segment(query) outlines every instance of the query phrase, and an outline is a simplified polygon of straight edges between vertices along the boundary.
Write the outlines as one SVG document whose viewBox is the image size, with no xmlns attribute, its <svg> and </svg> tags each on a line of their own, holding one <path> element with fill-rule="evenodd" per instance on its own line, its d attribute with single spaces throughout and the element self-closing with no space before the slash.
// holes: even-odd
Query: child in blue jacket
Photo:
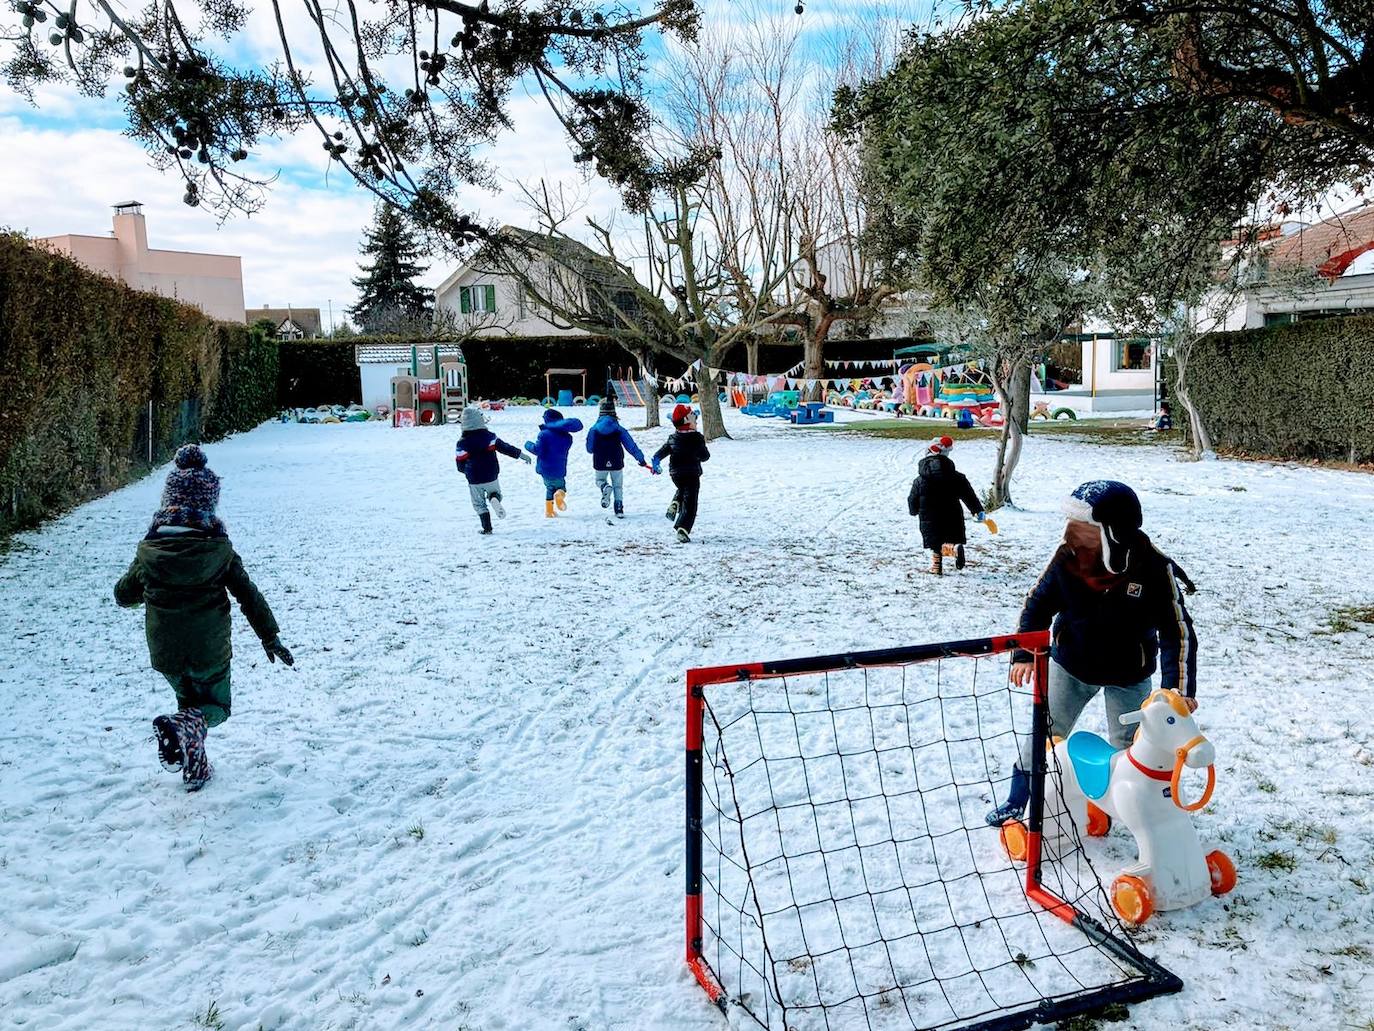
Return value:
<svg viewBox="0 0 1374 1031">
<path fill-rule="evenodd" d="M 567 459 L 572 443 L 572 434 L 584 428 L 582 422 L 575 418 L 565 418 L 557 410 L 550 408 L 545 411 L 542 426 L 535 441 L 525 443 L 525 449 L 537 458 L 536 471 L 543 479 L 546 489 L 545 513 L 547 518 L 555 518 L 555 506 L 560 511 L 566 509 L 566 485 Z"/>
<path fill-rule="evenodd" d="M 623 493 L 624 457 L 627 450 L 642 468 L 650 468 L 642 452 L 629 433 L 619 422 L 613 396 L 608 396 L 600 402 L 598 420 L 587 433 L 586 450 L 592 455 L 596 481 L 601 491 L 601 508 L 609 508 L 614 498 L 614 513 L 617 518 L 624 518 Z"/>
<path fill-rule="evenodd" d="M 513 446 L 501 440 L 486 427 L 485 417 L 480 409 L 469 406 L 463 410 L 461 418 L 461 434 L 456 447 L 455 461 L 457 469 L 468 481 L 472 503 L 481 523 L 481 534 L 492 534 L 491 510 L 502 519 L 505 515 L 499 478 L 499 464 L 498 453 L 530 463 L 532 459 Z"/>
</svg>

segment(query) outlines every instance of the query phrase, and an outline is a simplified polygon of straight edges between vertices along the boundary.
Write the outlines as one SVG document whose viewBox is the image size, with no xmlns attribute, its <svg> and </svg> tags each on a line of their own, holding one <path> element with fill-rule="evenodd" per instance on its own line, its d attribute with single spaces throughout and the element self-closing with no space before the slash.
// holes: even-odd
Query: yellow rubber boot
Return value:
<svg viewBox="0 0 1374 1031">
<path fill-rule="evenodd" d="M 554 500 L 546 500 L 545 505 L 545 513 L 547 518 L 555 518 Z"/>
<path fill-rule="evenodd" d="M 566 492 L 561 489 L 555 491 L 555 496 L 554 503 L 559 511 L 566 510 Z"/>
</svg>

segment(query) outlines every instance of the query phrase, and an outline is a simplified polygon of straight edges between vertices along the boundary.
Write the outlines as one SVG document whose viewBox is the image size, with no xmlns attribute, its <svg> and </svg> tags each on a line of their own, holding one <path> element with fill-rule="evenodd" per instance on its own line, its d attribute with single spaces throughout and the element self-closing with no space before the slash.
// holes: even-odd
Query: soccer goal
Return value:
<svg viewBox="0 0 1374 1031">
<path fill-rule="evenodd" d="M 875 651 L 689 670 L 686 682 L 686 958 L 694 976 L 721 1011 L 776 1031 L 937 1028 L 1012 1031 L 1182 989 L 1182 982 L 1131 944 L 1076 833 L 1051 853 L 1040 846 L 1046 801 L 1048 715 L 1043 693 L 1048 667 L 1048 634 L 1034 633 Z M 1009 779 L 1020 733 L 1032 735 L 1038 761 L 1026 819 L 1023 863 L 1012 863 L 998 834 L 984 819 Z M 1018 647 L 1035 654 L 1034 686 L 1022 691 L 1009 685 L 1008 661 Z"/>
</svg>

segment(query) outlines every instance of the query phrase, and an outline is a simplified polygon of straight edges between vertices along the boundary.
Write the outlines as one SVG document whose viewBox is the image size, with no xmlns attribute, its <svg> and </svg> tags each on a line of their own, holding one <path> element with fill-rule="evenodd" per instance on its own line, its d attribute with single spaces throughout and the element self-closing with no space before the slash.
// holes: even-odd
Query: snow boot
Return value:
<svg viewBox="0 0 1374 1031">
<path fill-rule="evenodd" d="M 931 566 L 929 572 L 936 576 L 943 576 L 943 556 L 941 550 L 934 550 L 932 554 Z"/>
<path fill-rule="evenodd" d="M 966 564 L 964 546 L 959 544 L 956 549 L 955 563 L 955 567 L 958 571 L 964 569 Z"/>
<path fill-rule="evenodd" d="M 613 494 L 613 485 L 608 481 L 601 484 L 601 508 L 610 508 Z"/>
<path fill-rule="evenodd" d="M 199 791 L 211 777 L 214 771 L 205 752 L 205 741 L 208 728 L 201 710 L 192 708 L 181 710 L 169 719 L 174 725 L 180 748 L 183 781 L 187 792 Z"/>
<path fill-rule="evenodd" d="M 1029 800 L 1030 790 L 1030 775 L 1018 767 L 1013 767 L 1007 798 L 1003 803 L 992 810 L 984 817 L 988 826 L 1001 827 L 1009 820 L 1018 819 L 1022 816 Z"/>
<path fill-rule="evenodd" d="M 690 535 L 688 531 L 685 527 L 677 527 L 677 535 L 680 543 L 690 543 Z"/>
<path fill-rule="evenodd" d="M 504 519 L 506 515 L 500 494 L 493 494 L 488 496 L 488 501 L 491 511 L 499 518 Z"/>
<path fill-rule="evenodd" d="M 491 515 L 488 511 L 479 514 L 481 526 L 479 533 L 483 535 L 489 535 L 493 533 Z"/>
<path fill-rule="evenodd" d="M 153 724 L 160 763 L 164 769 L 174 772 L 183 768 L 183 758 L 174 720 L 171 716 L 163 715 L 154 719 Z"/>
<path fill-rule="evenodd" d="M 558 510 L 563 511 L 567 509 L 566 500 L 566 491 L 562 489 L 555 490 L 554 503 Z"/>
<path fill-rule="evenodd" d="M 615 502 L 614 509 L 615 518 L 623 519 L 625 515 L 623 504 L 622 502 Z"/>
<path fill-rule="evenodd" d="M 675 497 L 670 503 L 665 513 L 665 518 L 671 521 L 675 520 L 679 507 L 679 499 Z"/>
<path fill-rule="evenodd" d="M 545 512 L 546 518 L 555 518 L 555 502 L 552 500 L 545 500 Z"/>
</svg>

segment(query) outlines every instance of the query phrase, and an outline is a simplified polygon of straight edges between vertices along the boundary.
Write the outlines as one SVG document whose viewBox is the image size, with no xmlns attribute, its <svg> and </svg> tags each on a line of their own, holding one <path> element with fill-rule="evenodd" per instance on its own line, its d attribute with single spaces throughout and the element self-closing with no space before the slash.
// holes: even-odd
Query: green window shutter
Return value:
<svg viewBox="0 0 1374 1031">
<path fill-rule="evenodd" d="M 487 312 L 496 312 L 496 302 L 495 285 L 489 284 L 484 286 L 485 294 L 485 306 L 484 310 Z"/>
<path fill-rule="evenodd" d="M 460 288 L 460 313 L 467 314 L 471 313 L 471 295 L 470 288 L 465 286 Z"/>
</svg>

